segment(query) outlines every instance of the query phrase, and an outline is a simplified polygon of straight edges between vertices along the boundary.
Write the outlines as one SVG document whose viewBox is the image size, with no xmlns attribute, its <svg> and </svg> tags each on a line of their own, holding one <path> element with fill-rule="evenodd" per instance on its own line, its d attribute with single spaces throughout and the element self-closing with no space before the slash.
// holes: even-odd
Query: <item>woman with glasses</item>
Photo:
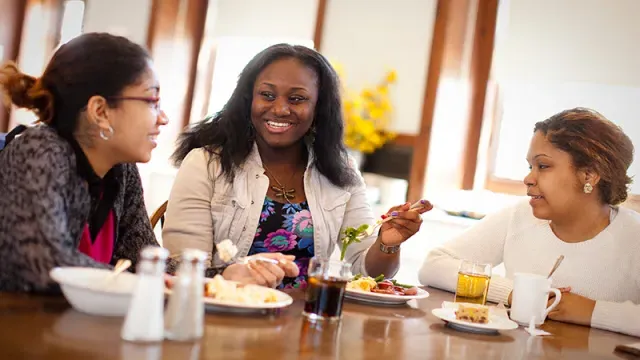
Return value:
<svg viewBox="0 0 640 360">
<path fill-rule="evenodd" d="M 45 291 L 56 289 L 48 273 L 55 266 L 111 267 L 121 257 L 135 261 L 141 248 L 147 245 L 157 245 L 145 208 L 140 177 L 135 163 L 149 161 L 162 125 L 167 124 L 167 118 L 159 107 L 159 85 L 149 54 L 140 46 L 122 37 L 99 33 L 90 33 L 78 37 L 63 45 L 56 51 L 41 77 L 35 78 L 20 72 L 15 64 L 9 63 L 0 68 L 0 87 L 15 106 L 33 111 L 38 117 L 38 125 L 26 129 L 0 152 L 0 268 L 0 291 Z"/>
</svg>

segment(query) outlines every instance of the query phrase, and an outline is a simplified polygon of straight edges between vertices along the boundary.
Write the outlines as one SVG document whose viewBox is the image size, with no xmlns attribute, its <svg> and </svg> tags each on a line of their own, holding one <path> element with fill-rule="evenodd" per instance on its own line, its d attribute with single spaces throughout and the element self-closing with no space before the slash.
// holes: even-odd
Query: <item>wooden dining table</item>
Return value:
<svg viewBox="0 0 640 360">
<path fill-rule="evenodd" d="M 72 309 L 63 296 L 39 296 L 24 294 L 0 293 L 0 359 L 136 359 L 145 360 L 168 359 L 442 359 L 609 359 L 631 358 L 614 350 L 617 345 L 638 342 L 639 339 L 611 332 L 547 320 L 542 328 L 553 335 L 544 337 L 532 337 L 522 328 L 491 335 L 476 334 L 454 330 L 432 314 L 430 310 L 440 307 L 443 301 L 453 301 L 453 294 L 432 288 L 424 288 L 431 294 L 427 299 L 413 300 L 402 306 L 376 306 L 348 301 L 344 304 L 342 321 L 335 323 L 308 323 L 301 313 L 304 303 L 304 294 L 300 291 L 289 292 L 294 299 L 293 305 L 279 311 L 259 314 L 223 314 L 208 311 L 205 318 L 205 334 L 198 342 L 178 342 L 168 341 L 152 344 L 129 343 L 120 339 L 120 332 L 124 319 L 120 317 L 103 317 L 88 315 Z"/>
</svg>

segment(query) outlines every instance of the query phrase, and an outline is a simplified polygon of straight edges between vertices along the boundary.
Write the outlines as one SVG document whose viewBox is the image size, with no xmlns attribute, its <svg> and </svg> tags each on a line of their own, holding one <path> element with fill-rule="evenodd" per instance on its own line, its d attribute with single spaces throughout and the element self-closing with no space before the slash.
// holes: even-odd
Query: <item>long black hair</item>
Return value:
<svg viewBox="0 0 640 360">
<path fill-rule="evenodd" d="M 235 169 L 243 163 L 251 152 L 255 138 L 251 125 L 251 108 L 254 84 L 259 74 L 274 61 L 285 58 L 294 58 L 316 72 L 318 79 L 318 99 L 314 113 L 315 139 L 312 146 L 314 155 L 312 164 L 336 186 L 344 187 L 355 184 L 357 180 L 356 173 L 349 164 L 346 150 L 343 143 L 344 126 L 341 105 L 339 82 L 335 71 L 324 56 L 317 52 L 304 46 L 296 46 L 285 44 L 276 44 L 258 53 L 247 65 L 240 74 L 236 88 L 222 110 L 213 116 L 207 118 L 181 134 L 178 140 L 177 148 L 172 157 L 178 167 L 191 150 L 202 147 L 219 158 L 223 174 L 229 179 L 233 178 Z"/>
</svg>

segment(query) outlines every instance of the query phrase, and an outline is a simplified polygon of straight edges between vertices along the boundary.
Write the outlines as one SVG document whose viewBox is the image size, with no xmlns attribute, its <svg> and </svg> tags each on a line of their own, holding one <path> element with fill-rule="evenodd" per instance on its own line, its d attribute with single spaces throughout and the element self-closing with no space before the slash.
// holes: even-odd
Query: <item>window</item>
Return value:
<svg viewBox="0 0 640 360">
<path fill-rule="evenodd" d="M 521 181 L 528 172 L 528 166 L 525 160 L 529 142 L 535 123 L 547 118 L 561 110 L 581 106 L 585 106 L 595 109 L 611 120 L 619 124 L 636 145 L 640 147 L 640 133 L 636 124 L 638 115 L 640 111 L 640 87 L 586 83 L 577 83 L 564 82 L 556 84 L 545 84 L 523 83 L 504 84 L 502 88 L 502 112 L 493 173 L 495 177 Z M 629 174 L 640 174 L 640 161 L 635 161 L 630 168 Z M 640 183 L 636 183 L 631 190 L 635 193 L 640 193 Z"/>
<path fill-rule="evenodd" d="M 636 66 L 640 61 L 640 28 L 633 14 L 640 13 L 640 3 L 633 0 L 621 0 L 613 7 L 601 2 L 586 2 L 578 0 L 555 1 L 544 0 L 536 2 L 516 1 L 501 1 L 500 5 L 490 88 L 498 88 L 495 105 L 494 118 L 484 120 L 493 125 L 482 131 L 491 133 L 490 149 L 487 160 L 488 168 L 478 170 L 486 172 L 487 186 L 490 190 L 492 181 L 520 182 L 520 192 L 523 188 L 522 180 L 529 170 L 525 159 L 534 124 L 560 111 L 578 106 L 592 108 L 622 127 L 637 147 L 640 148 L 640 132 L 636 123 L 640 108 L 640 69 Z M 629 170 L 629 175 L 640 175 L 640 160 L 636 160 Z M 640 181 L 636 181 L 630 192 L 640 194 Z"/>
</svg>

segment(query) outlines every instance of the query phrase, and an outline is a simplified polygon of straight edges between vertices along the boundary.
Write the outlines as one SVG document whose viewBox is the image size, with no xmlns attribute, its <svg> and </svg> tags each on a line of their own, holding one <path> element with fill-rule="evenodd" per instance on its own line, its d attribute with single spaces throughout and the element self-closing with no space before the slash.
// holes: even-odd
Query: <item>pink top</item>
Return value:
<svg viewBox="0 0 640 360">
<path fill-rule="evenodd" d="M 85 224 L 79 245 L 78 250 L 95 260 L 102 263 L 110 263 L 113 255 L 115 239 L 115 223 L 113 210 L 110 210 L 108 215 L 102 227 L 96 236 L 95 241 L 92 241 L 88 223 Z"/>
</svg>

